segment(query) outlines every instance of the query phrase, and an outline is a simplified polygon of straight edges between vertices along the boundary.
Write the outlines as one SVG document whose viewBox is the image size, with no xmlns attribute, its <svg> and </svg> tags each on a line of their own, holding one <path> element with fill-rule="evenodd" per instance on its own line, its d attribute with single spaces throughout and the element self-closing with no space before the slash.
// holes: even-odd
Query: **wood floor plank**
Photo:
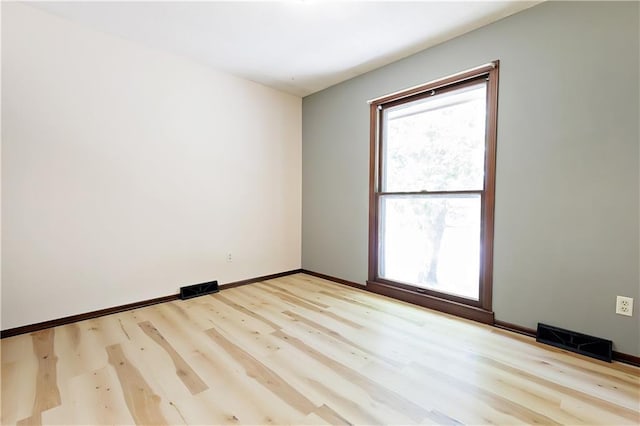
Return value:
<svg viewBox="0 0 640 426">
<path fill-rule="evenodd" d="M 173 401 L 176 407 L 180 409 L 189 424 L 199 425 L 210 424 L 241 424 L 246 425 L 287 424 L 300 417 L 301 413 L 272 393 L 267 391 L 252 378 L 247 376 L 244 370 L 237 362 L 221 349 L 203 332 L 200 339 L 223 351 L 224 355 L 214 356 L 212 351 L 199 351 L 187 360 L 201 373 L 205 381 L 210 384 L 210 389 L 193 397 L 177 399 Z"/>
<path fill-rule="evenodd" d="M 323 309 L 327 309 L 331 307 L 331 306 L 322 302 L 320 297 L 315 293 L 309 293 L 306 295 L 301 295 L 299 289 L 287 285 L 289 282 L 288 277 L 284 277 L 279 280 L 272 280 L 264 282 L 269 285 L 269 287 L 278 291 L 292 296 L 302 300 L 307 303 L 315 305 Z"/>
<path fill-rule="evenodd" d="M 319 313 L 338 321 L 346 324 L 357 329 L 361 329 L 363 326 L 345 318 L 330 311 L 321 308 L 296 297 L 291 295 L 276 291 L 270 289 L 264 285 L 255 286 L 263 291 L 267 292 L 279 298 L 295 307 L 300 307 L 310 311 Z"/>
<path fill-rule="evenodd" d="M 66 410 L 53 410 L 43 413 L 43 424 L 63 424 L 104 425 L 111 424 L 116 425 L 133 424 L 134 420 L 127 407 L 115 370 L 108 365 L 97 370 L 73 377 L 68 384 L 69 390 L 66 403 Z"/>
<path fill-rule="evenodd" d="M 16 424 L 19 419 L 31 417 L 33 404 L 36 394 L 36 382 L 37 362 L 31 348 L 25 350 L 25 355 L 23 361 L 12 361 L 6 362 L 3 360 L 0 378 L 2 383 L 1 396 L 0 424 Z M 26 335 L 30 339 L 30 335 Z"/>
<path fill-rule="evenodd" d="M 118 344 L 106 347 L 109 362 L 116 371 L 124 396 L 127 406 L 137 425 L 163 425 L 167 423 L 160 410 L 160 402 L 161 398 L 151 389 L 138 370 L 125 356 L 120 345 Z"/>
<path fill-rule="evenodd" d="M 38 412 L 33 414 L 33 415 L 23 419 L 19 420 L 17 423 L 18 426 L 41 426 L 42 424 L 42 412 Z"/>
<path fill-rule="evenodd" d="M 322 393 L 329 396 L 330 405 L 335 408 L 337 412 L 351 423 L 356 424 L 383 424 L 387 423 L 396 424 L 410 424 L 413 422 L 409 413 L 401 412 L 399 408 L 382 402 L 370 394 L 366 388 L 358 389 L 369 399 L 363 399 L 357 402 L 354 393 L 345 392 L 339 393 L 339 390 L 330 388 L 327 384 L 318 380 L 310 380 L 311 385 Z M 358 386 L 356 383 L 352 386 Z"/>
<path fill-rule="evenodd" d="M 285 402 L 305 415 L 310 413 L 315 410 L 315 406 L 312 402 L 270 369 L 255 358 L 232 342 L 223 335 L 214 327 L 206 331 L 207 335 L 239 362 L 245 370 L 247 376 L 252 378 L 261 385 L 279 397 Z"/>
<path fill-rule="evenodd" d="M 329 424 L 332 425 L 353 425 L 337 413 L 331 408 L 324 404 L 318 408 L 312 413 L 317 415 Z"/>
<path fill-rule="evenodd" d="M 42 425 L 42 412 L 49 409 L 59 406 L 61 404 L 60 393 L 57 381 L 57 370 L 56 365 L 58 359 L 54 350 L 54 343 L 55 329 L 47 329 L 40 331 L 31 333 L 33 347 L 33 351 L 38 361 L 37 371 L 35 381 L 35 393 L 32 406 L 31 415 L 18 421 L 17 425 Z"/>
<path fill-rule="evenodd" d="M 279 325 L 258 313 L 247 308 L 229 299 L 223 295 L 217 294 L 215 297 L 215 299 L 224 303 L 236 310 L 248 316 L 250 316 L 270 326 L 273 330 L 277 330 L 283 328 Z"/>
<path fill-rule="evenodd" d="M 412 420 L 408 416 L 374 400 L 367 392 L 333 370 L 330 366 L 313 359 L 308 359 L 304 364 L 291 361 L 300 359 L 300 352 L 293 347 L 286 345 L 280 351 L 270 356 L 268 361 L 270 367 L 314 402 L 318 406 L 326 404 L 351 423 L 367 425 L 388 424 L 413 424 Z"/>
<path fill-rule="evenodd" d="M 210 309 L 211 314 L 209 314 L 212 321 L 212 325 L 226 331 L 228 335 L 232 335 L 236 344 L 241 347 L 252 352 L 252 355 L 258 358 L 265 357 L 278 350 L 280 346 L 280 341 L 271 335 L 272 327 L 252 317 L 240 314 L 232 308 L 215 300 L 212 307 L 212 302 L 207 301 L 199 305 L 204 309 Z"/>
<path fill-rule="evenodd" d="M 223 295 L 238 304 L 247 308 L 263 317 L 269 321 L 279 326 L 279 329 L 286 325 L 291 319 L 287 317 L 283 317 L 282 312 L 284 307 L 279 299 L 270 295 L 266 296 L 259 292 L 253 291 L 248 287 L 239 287 L 233 292 L 227 292 Z"/>
<path fill-rule="evenodd" d="M 513 373 L 525 378 L 529 381 L 535 383 L 540 383 L 547 387 L 558 391 L 569 396 L 582 400 L 589 404 L 597 405 L 615 413 L 629 420 L 640 423 L 640 414 L 637 410 L 637 404 L 635 408 L 630 408 L 619 405 L 620 400 L 613 401 L 602 399 L 581 390 L 558 383 L 557 380 L 548 380 L 535 374 L 503 364 L 498 366 L 503 370 L 512 371 Z M 481 357 L 482 361 L 490 365 L 496 365 L 496 361 L 486 357 Z M 637 393 L 635 401 L 640 401 L 640 393 Z"/>
<path fill-rule="evenodd" d="M 169 356 L 174 363 L 175 369 L 177 375 L 191 393 L 193 395 L 194 395 L 208 389 L 208 387 L 197 374 L 185 361 L 182 357 L 165 338 L 155 326 L 150 321 L 145 321 L 138 324 L 141 329 L 155 342 L 166 351 Z"/>
<path fill-rule="evenodd" d="M 289 335 L 297 338 L 305 342 L 317 351 L 336 361 L 348 366 L 352 369 L 358 371 L 373 360 L 378 360 L 381 364 L 386 362 L 345 342 L 338 340 L 307 324 L 298 321 L 283 330 Z M 281 340 L 281 347 L 283 346 Z"/>
<path fill-rule="evenodd" d="M 499 410 L 504 413 L 513 412 L 513 417 L 518 418 L 524 413 L 531 412 L 530 417 L 535 419 L 539 414 L 548 417 L 543 423 L 581 424 L 581 419 L 561 410 L 561 398 L 545 386 L 529 386 L 525 387 L 518 377 L 499 369 L 495 369 L 485 366 L 478 360 L 472 357 L 456 354 L 446 359 L 438 358 L 437 365 L 433 357 L 428 356 L 406 368 L 405 373 L 419 380 L 432 380 L 444 383 L 440 388 L 443 394 L 454 395 L 464 393 L 474 395 L 475 399 Z M 497 400 L 491 400 L 495 396 Z"/>
<path fill-rule="evenodd" d="M 225 303 L 227 299 L 216 294 L 204 299 L 200 307 L 207 309 L 211 312 L 211 317 L 213 320 L 213 325 L 218 325 L 225 323 L 239 328 L 239 332 L 244 329 L 250 329 L 261 334 L 268 334 L 274 330 L 279 328 L 276 324 L 263 317 L 258 313 L 250 313 L 231 303 Z"/>
<path fill-rule="evenodd" d="M 57 366 L 58 358 L 54 350 L 54 341 L 55 329 L 48 329 L 41 331 L 32 333 L 34 352 L 38 360 L 38 369 L 36 379 L 36 393 L 33 406 L 33 414 L 35 415 L 61 404 L 60 394 L 57 381 Z"/>
<path fill-rule="evenodd" d="M 535 339 L 454 317 L 304 274 L 295 274 L 196 298 L 169 302 L 74 323 L 28 335 L 1 339 L 1 401 L 0 422 L 4 425 L 168 424 L 301 425 L 348 424 L 431 424 L 435 425 L 498 424 L 640 425 L 640 368 L 595 360 L 537 343 Z"/>
<path fill-rule="evenodd" d="M 394 392 L 375 382 L 357 372 L 342 364 L 337 362 L 316 350 L 299 339 L 288 334 L 280 330 L 273 333 L 276 336 L 282 339 L 303 353 L 320 362 L 331 367 L 336 372 L 361 388 L 371 395 L 373 399 L 381 403 L 388 405 L 405 413 L 416 421 L 420 421 L 424 418 L 428 416 L 428 412 L 424 409 Z"/>
<path fill-rule="evenodd" d="M 171 333 L 173 345 L 184 354 L 185 359 L 209 386 L 209 389 L 196 395 L 187 392 L 179 396 L 179 390 L 174 387 L 166 390 L 173 395 L 168 404 L 185 419 L 176 424 L 242 424 L 246 425 L 285 424 L 300 414 L 272 394 L 266 392 L 251 379 L 247 379 L 244 370 L 222 349 L 192 322 L 192 317 L 198 313 L 187 308 L 189 320 L 173 309 L 164 309 L 157 305 L 147 316 L 149 320 Z"/>
<path fill-rule="evenodd" d="M 330 329 L 321 324 L 296 313 L 287 310 L 282 313 L 317 330 L 334 339 L 351 346 L 375 358 L 377 358 L 395 367 L 400 367 L 404 365 L 402 361 L 388 357 L 357 343 L 353 340 L 348 339 L 338 332 Z"/>
<path fill-rule="evenodd" d="M 197 398 L 185 395 L 180 396 L 177 387 L 172 387 L 166 377 L 157 377 L 162 382 L 165 393 L 171 396 L 175 409 L 180 411 L 190 424 L 226 423 L 235 416 L 241 424 L 266 424 L 268 418 L 281 423 L 287 420 L 288 407 L 279 400 L 275 401 L 252 383 L 234 360 L 190 320 L 186 321 L 173 309 L 164 309 L 158 305 L 147 317 L 171 336 L 172 344 L 182 353 L 185 360 L 211 388 L 201 394 L 207 394 Z M 188 310 L 189 316 L 196 315 L 195 311 Z M 206 401 L 207 407 L 197 408 Z M 277 410 L 277 417 L 269 410 Z"/>
<path fill-rule="evenodd" d="M 1 349 L 0 354 L 2 363 L 18 362 L 24 360 L 26 354 L 31 354 L 33 350 L 32 336 L 29 333 L 5 338 L 0 341 Z"/>
<path fill-rule="evenodd" d="M 555 425 L 560 424 L 553 419 L 542 413 L 537 412 L 523 405 L 514 402 L 509 399 L 488 390 L 482 386 L 469 383 L 452 375 L 444 373 L 437 368 L 427 367 L 416 363 L 415 367 L 422 369 L 426 372 L 425 377 L 434 380 L 447 381 L 460 392 L 464 394 L 471 395 L 478 401 L 484 403 L 505 414 L 513 417 L 519 421 L 529 424 L 536 424 Z"/>
</svg>

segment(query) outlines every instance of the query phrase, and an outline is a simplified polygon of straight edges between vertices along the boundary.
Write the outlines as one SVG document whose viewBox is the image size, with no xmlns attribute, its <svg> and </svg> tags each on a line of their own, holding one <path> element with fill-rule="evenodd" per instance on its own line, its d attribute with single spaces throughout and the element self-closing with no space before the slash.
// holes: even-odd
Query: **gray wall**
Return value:
<svg viewBox="0 0 640 426">
<path fill-rule="evenodd" d="M 540 321 L 614 340 L 614 350 L 640 356 L 639 204 L 639 7 L 637 2 L 550 2 L 541 5 L 303 99 L 303 268 L 360 283 L 367 279 L 369 121 L 367 100 L 499 59 L 501 63 L 500 77 L 494 275 L 494 309 L 497 319 L 532 328 Z M 634 296 L 636 304 L 633 318 L 615 315 L 615 295 Z"/>
</svg>

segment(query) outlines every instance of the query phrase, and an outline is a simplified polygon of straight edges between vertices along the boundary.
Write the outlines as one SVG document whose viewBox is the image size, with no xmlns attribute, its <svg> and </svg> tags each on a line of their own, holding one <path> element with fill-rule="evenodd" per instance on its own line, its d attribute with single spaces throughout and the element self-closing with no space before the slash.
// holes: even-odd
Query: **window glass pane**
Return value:
<svg viewBox="0 0 640 426">
<path fill-rule="evenodd" d="M 478 84 L 383 110 L 383 176 L 382 192 L 448 191 L 453 190 L 482 190 L 484 179 L 484 164 L 486 105 L 486 82 Z"/>
<path fill-rule="evenodd" d="M 404 196 L 384 196 L 380 197 L 379 244 L 379 275 L 383 278 L 441 292 L 478 300 L 479 294 L 480 231 L 481 215 L 481 197 L 477 194 L 450 194 L 445 196 L 432 195 Z"/>
</svg>

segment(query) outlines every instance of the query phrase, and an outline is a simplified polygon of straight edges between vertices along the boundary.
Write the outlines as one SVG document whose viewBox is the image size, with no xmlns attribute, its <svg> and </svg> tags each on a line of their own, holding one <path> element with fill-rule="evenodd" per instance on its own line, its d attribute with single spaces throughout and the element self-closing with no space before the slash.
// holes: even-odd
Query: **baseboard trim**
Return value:
<svg viewBox="0 0 640 426">
<path fill-rule="evenodd" d="M 535 338 L 537 334 L 536 330 L 525 327 L 520 326 L 512 323 L 496 320 L 493 326 L 509 331 L 514 332 Z M 613 351 L 612 354 L 613 360 L 635 366 L 640 368 L 640 357 L 629 354 Z"/>
<path fill-rule="evenodd" d="M 498 328 L 535 338 L 537 333 L 535 329 L 524 327 L 511 323 L 498 320 L 495 320 L 493 325 Z"/>
<path fill-rule="evenodd" d="M 305 274 L 313 276 L 327 280 L 363 290 L 367 290 L 366 286 L 362 284 L 359 284 L 355 282 L 346 280 L 328 275 L 304 269 L 300 271 Z"/>
<path fill-rule="evenodd" d="M 0 339 L 38 331 L 85 320 L 92 319 L 108 315 L 162 303 L 179 300 L 179 294 L 174 294 L 131 303 L 80 314 L 65 317 L 28 325 L 13 328 L 0 331 Z M 284 272 L 243 280 L 220 285 L 220 290 L 224 290 L 271 279 L 277 278 L 302 272 L 302 269 L 297 269 Z"/>
<path fill-rule="evenodd" d="M 283 272 L 244 280 L 234 282 L 220 285 L 221 290 L 233 288 L 246 285 L 268 280 L 278 278 L 303 272 L 302 268 Z"/>
<path fill-rule="evenodd" d="M 638 367 L 640 367 L 640 357 L 629 354 L 613 351 L 612 353 L 614 361 L 615 360 L 624 363 L 632 365 Z"/>
</svg>

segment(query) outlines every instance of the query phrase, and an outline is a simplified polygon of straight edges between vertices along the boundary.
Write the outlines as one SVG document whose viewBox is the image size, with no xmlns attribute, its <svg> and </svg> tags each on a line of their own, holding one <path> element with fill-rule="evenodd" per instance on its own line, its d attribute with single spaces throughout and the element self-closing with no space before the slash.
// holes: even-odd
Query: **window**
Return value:
<svg viewBox="0 0 640 426">
<path fill-rule="evenodd" d="M 368 287 L 374 291 L 447 312 L 492 324 L 491 296 L 498 69 L 498 61 L 490 64 L 409 90 L 371 101 L 370 245 Z"/>
</svg>

